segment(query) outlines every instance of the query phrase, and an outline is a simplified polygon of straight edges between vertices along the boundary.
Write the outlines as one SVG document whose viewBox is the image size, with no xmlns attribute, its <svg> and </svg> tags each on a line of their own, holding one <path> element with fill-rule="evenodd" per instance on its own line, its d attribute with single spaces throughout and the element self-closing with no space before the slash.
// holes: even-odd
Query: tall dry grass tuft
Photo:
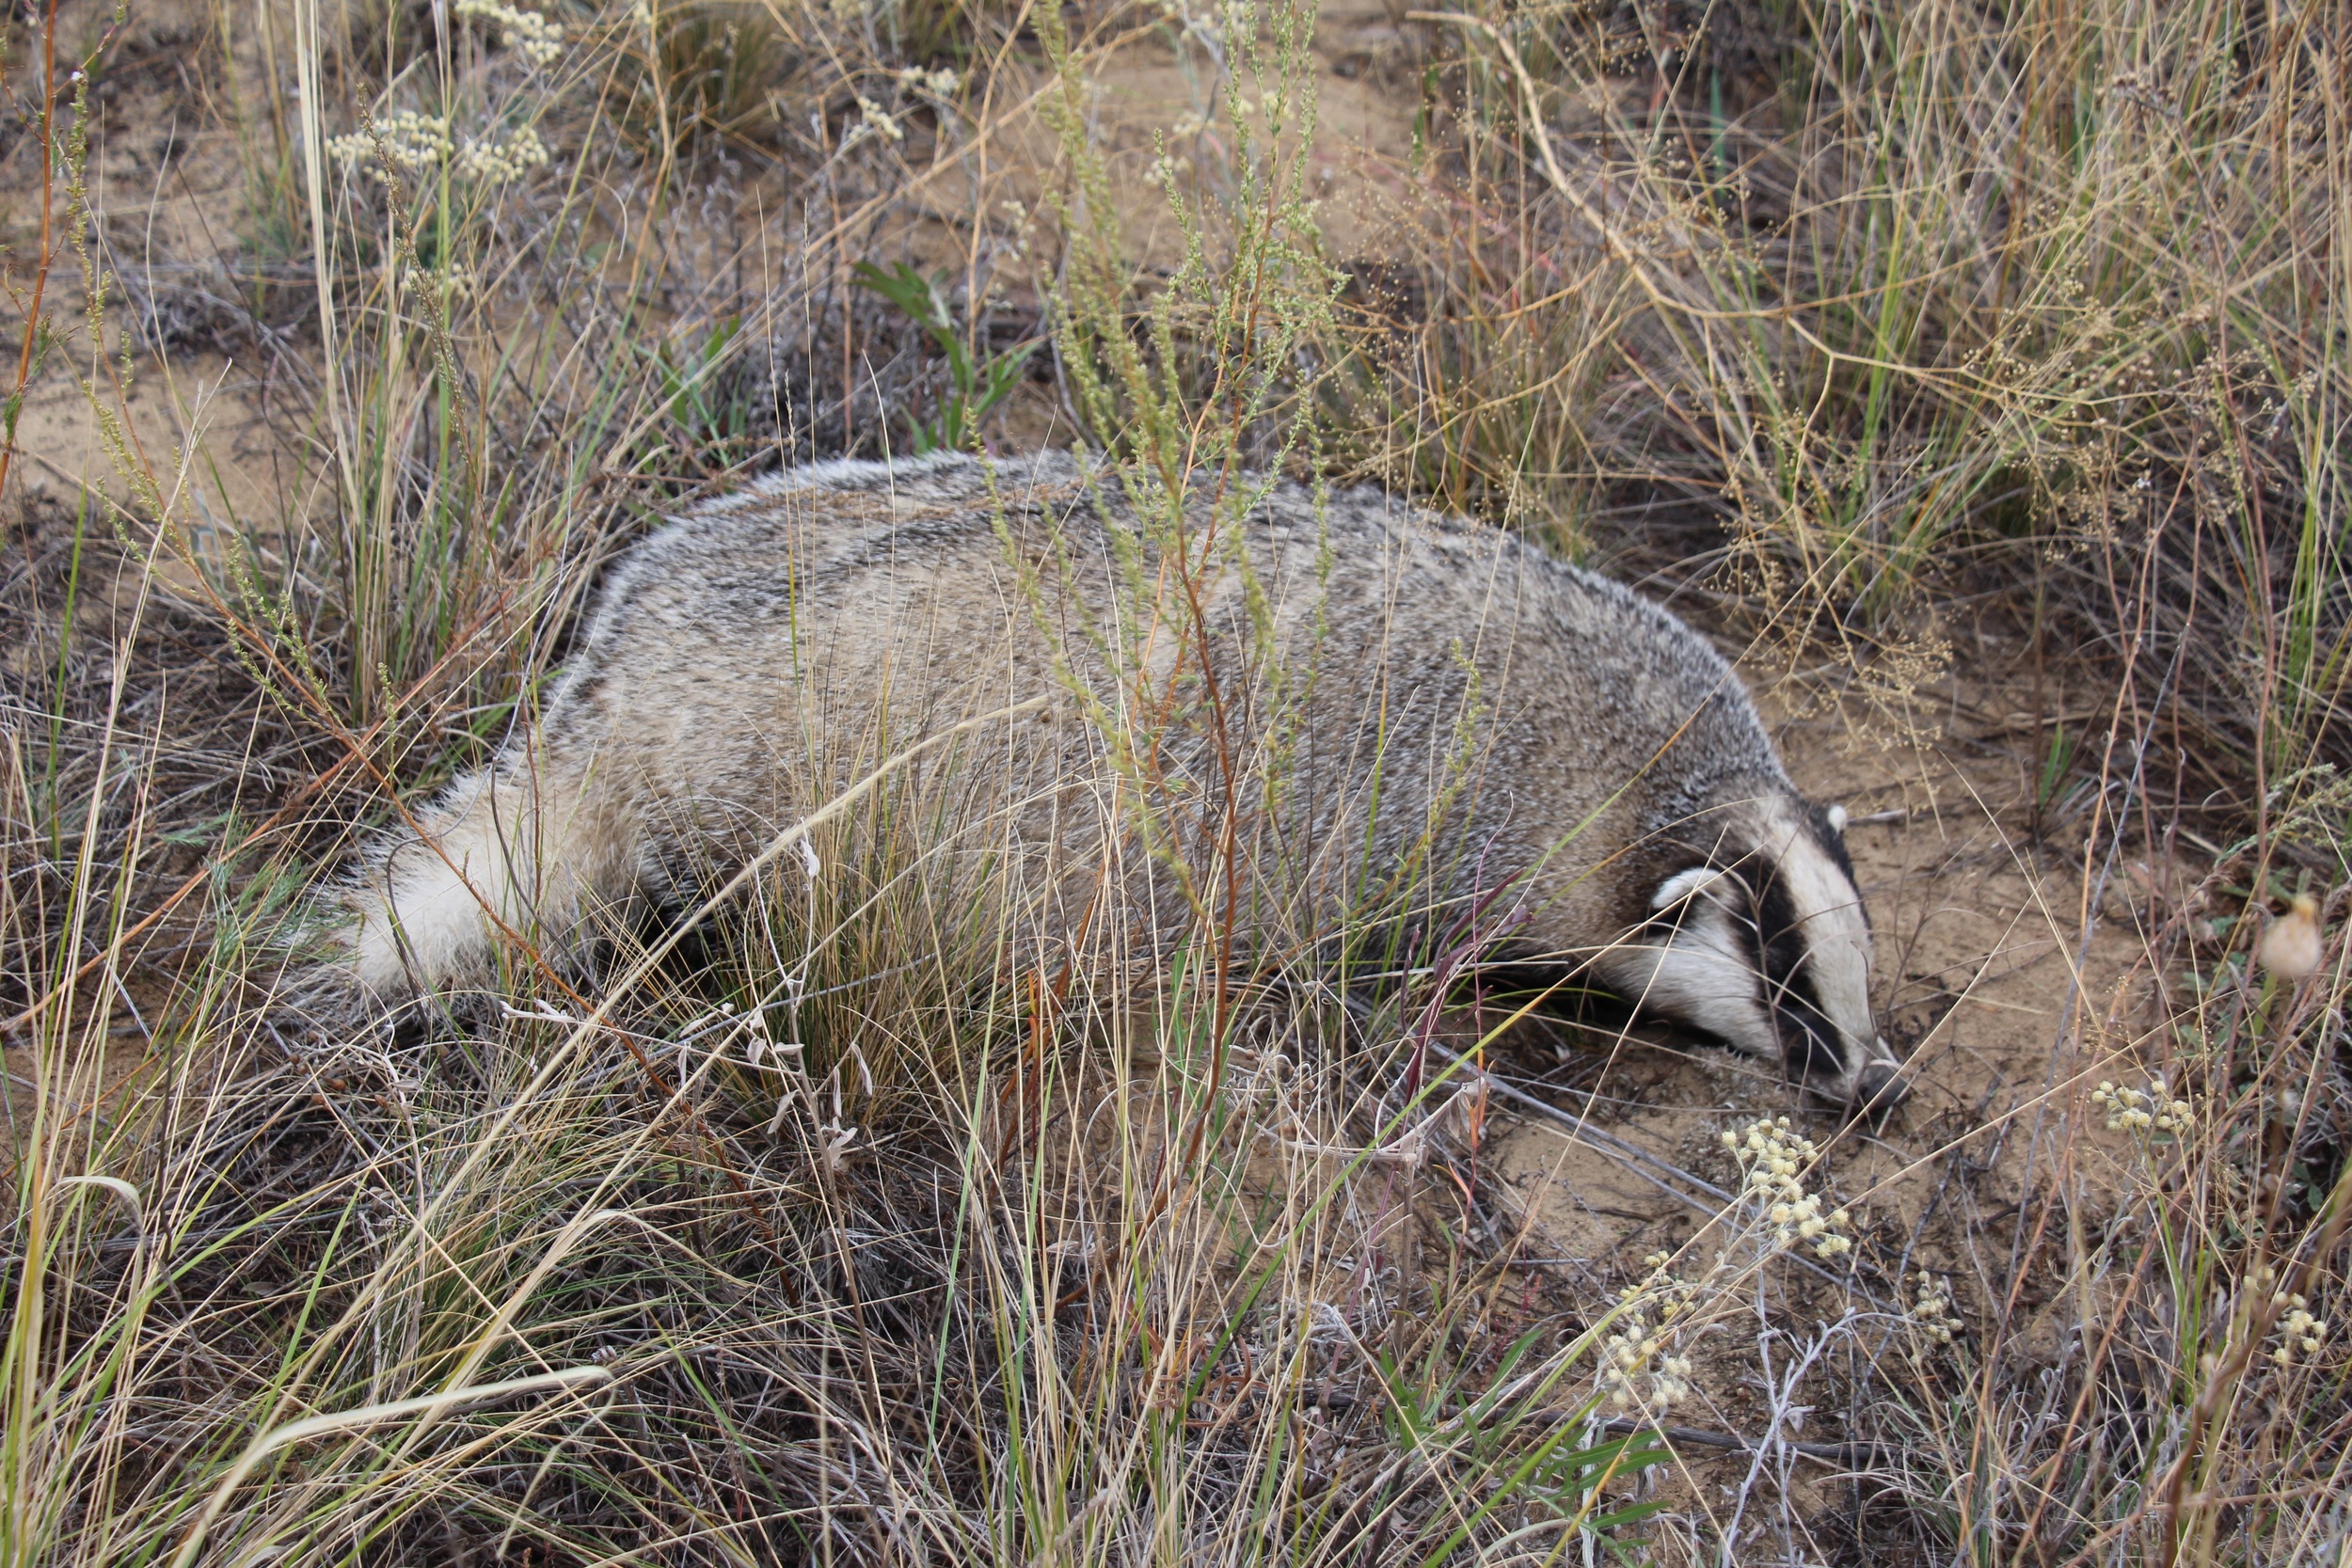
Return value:
<svg viewBox="0 0 2352 1568">
<path fill-rule="evenodd" d="M 1788 635 L 1828 635 L 1899 689 L 1936 651 L 1929 592 L 2032 578 L 2031 628 L 2042 643 L 2079 641 L 2162 726 L 2157 763 L 2204 807 L 2254 811 L 2272 779 L 2348 753 L 2341 714 L 2346 651 L 2343 195 L 2348 179 L 2342 38 L 2323 10 L 2262 18 L 2194 5 L 2162 12 L 2057 0 L 1993 13 L 1959 5 L 1720 9 L 1677 29 L 1661 11 L 1629 37 L 1614 12 L 1416 12 L 1433 59 L 1426 113 L 1460 130 L 1432 146 L 1395 204 L 1406 255 L 1365 308 L 1344 397 L 1365 466 L 1503 517 L 1565 517 L 1692 550 L 1724 540 L 1714 579 Z"/>
</svg>

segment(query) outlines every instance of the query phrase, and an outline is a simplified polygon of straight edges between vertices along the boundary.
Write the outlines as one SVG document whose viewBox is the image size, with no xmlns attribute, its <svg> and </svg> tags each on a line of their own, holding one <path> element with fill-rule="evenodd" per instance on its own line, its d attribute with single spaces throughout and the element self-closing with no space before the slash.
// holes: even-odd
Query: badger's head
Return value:
<svg viewBox="0 0 2352 1568">
<path fill-rule="evenodd" d="M 1870 1002 L 1871 931 L 1843 842 L 1844 808 L 1809 806 L 1793 796 L 1773 796 L 1708 814 L 1700 833 L 1677 832 L 1681 849 L 1650 894 L 1648 916 L 1607 957 L 1602 977 L 1635 1005 L 1699 1029 L 1748 1053 L 1779 1060 L 1793 1079 L 1864 1114 L 1883 1114 L 1907 1096 L 1898 1062 L 1875 1026 Z"/>
</svg>

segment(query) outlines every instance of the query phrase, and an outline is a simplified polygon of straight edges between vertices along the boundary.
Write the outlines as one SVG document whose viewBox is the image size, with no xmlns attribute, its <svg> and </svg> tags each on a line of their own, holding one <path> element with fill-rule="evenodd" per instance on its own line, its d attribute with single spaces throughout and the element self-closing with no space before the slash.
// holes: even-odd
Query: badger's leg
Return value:
<svg viewBox="0 0 2352 1568">
<path fill-rule="evenodd" d="M 628 813 L 591 772 L 542 766 L 526 769 L 495 768 L 462 777 L 419 822 L 422 835 L 405 835 L 381 853 L 351 897 L 350 959 L 356 980 L 373 997 L 392 998 L 486 977 L 497 943 L 509 932 L 531 943 L 548 960 L 563 965 L 578 958 L 584 937 L 583 923 L 597 908 L 628 899 L 638 891 L 639 846 Z"/>
</svg>

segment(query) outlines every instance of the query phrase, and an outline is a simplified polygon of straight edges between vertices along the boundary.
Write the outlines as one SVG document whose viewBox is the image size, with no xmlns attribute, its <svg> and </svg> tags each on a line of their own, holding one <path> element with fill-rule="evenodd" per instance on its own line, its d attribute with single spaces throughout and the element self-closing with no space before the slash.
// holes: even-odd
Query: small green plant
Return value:
<svg viewBox="0 0 2352 1568">
<path fill-rule="evenodd" d="M 942 450 L 965 451 L 976 445 L 980 420 L 1010 395 L 1038 342 L 1033 341 L 977 361 L 955 321 L 946 294 L 948 273 L 928 276 L 904 261 L 886 271 L 871 262 L 859 262 L 852 271 L 858 281 L 887 299 L 932 338 L 947 359 L 947 388 L 932 419 L 912 422 L 914 451 L 918 454 Z"/>
<path fill-rule="evenodd" d="M 2035 812 L 2037 820 L 2047 814 L 2057 802 L 2071 775 L 2076 743 L 2061 722 L 2054 726 L 2040 771 L 2035 797 Z"/>
<path fill-rule="evenodd" d="M 741 457 L 752 439 L 754 405 L 723 374 L 740 351 L 741 317 L 729 314 L 698 332 L 660 342 L 653 351 L 655 391 L 672 427 L 669 437 L 682 452 L 706 467 L 723 468 Z M 663 460 L 663 451 L 656 446 L 643 459 L 649 471 Z"/>
</svg>

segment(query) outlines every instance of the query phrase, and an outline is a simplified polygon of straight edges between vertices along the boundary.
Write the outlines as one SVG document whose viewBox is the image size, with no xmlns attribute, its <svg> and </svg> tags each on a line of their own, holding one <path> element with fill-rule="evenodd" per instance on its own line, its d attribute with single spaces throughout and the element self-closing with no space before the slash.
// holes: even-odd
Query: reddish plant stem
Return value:
<svg viewBox="0 0 2352 1568">
<path fill-rule="evenodd" d="M 36 345 L 40 336 L 45 286 L 53 262 L 53 176 L 55 160 L 54 116 L 56 102 L 56 35 L 58 0 L 49 0 L 45 14 L 42 49 L 43 83 L 40 120 L 40 247 L 14 386 L 8 397 L 13 407 L 6 433 L 0 435 L 0 493 L 4 493 L 15 449 L 15 428 L 33 369 Z"/>
</svg>

